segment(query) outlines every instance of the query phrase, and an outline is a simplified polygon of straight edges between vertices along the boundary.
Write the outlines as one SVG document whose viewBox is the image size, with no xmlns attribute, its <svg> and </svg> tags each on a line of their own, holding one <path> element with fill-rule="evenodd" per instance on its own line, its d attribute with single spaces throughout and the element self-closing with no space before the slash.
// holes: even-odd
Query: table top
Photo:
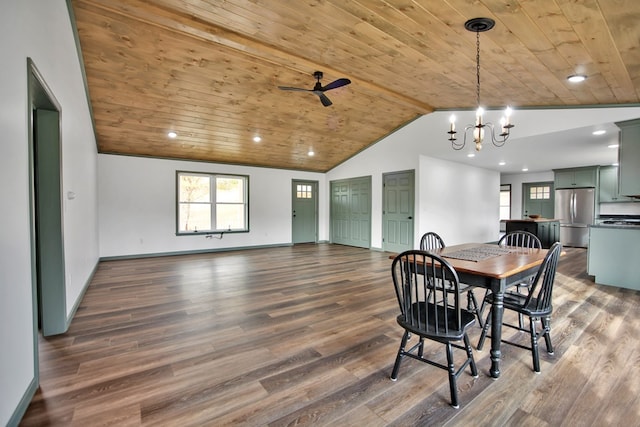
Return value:
<svg viewBox="0 0 640 427">
<path fill-rule="evenodd" d="M 509 247 L 501 247 L 494 244 L 467 243 L 430 251 L 443 257 L 453 266 L 456 271 L 474 274 L 497 279 L 503 279 L 540 265 L 547 253 L 548 249 Z M 395 258 L 396 253 L 389 258 Z M 447 257 L 448 253 L 454 257 Z"/>
</svg>

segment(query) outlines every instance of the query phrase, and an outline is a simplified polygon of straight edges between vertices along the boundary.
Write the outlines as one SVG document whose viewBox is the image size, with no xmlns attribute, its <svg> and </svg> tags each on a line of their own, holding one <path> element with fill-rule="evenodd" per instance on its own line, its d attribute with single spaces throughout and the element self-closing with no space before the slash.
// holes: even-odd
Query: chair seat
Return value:
<svg viewBox="0 0 640 427">
<path fill-rule="evenodd" d="M 406 319 L 404 314 L 397 316 L 397 324 L 417 335 L 427 338 L 434 339 L 461 340 L 467 329 L 475 324 L 475 314 L 467 310 L 460 309 L 461 323 L 459 329 L 452 329 L 452 326 L 456 324 L 455 311 L 449 310 L 445 310 L 443 306 L 428 303 L 429 308 L 425 311 L 425 304 L 421 301 L 419 308 L 415 302 L 413 305 L 413 321 Z M 437 323 L 432 321 L 426 324 L 426 312 L 433 313 L 434 308 L 438 319 Z"/>
<path fill-rule="evenodd" d="M 505 309 L 509 309 L 531 317 L 536 317 L 547 316 L 551 314 L 553 309 L 551 305 L 542 309 L 535 309 L 539 305 L 536 297 L 532 297 L 527 306 L 524 305 L 528 296 L 515 292 L 505 292 L 503 305 Z M 487 303 L 492 303 L 494 294 L 490 293 L 484 297 Z"/>
</svg>

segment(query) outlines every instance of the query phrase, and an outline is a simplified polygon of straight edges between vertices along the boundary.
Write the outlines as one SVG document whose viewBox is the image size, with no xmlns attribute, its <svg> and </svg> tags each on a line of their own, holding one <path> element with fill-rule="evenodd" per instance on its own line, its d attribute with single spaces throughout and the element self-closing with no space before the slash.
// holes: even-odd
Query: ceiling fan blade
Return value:
<svg viewBox="0 0 640 427">
<path fill-rule="evenodd" d="M 340 78 L 330 83 L 323 87 L 323 91 L 329 90 L 344 86 L 350 84 L 351 82 L 349 79 L 345 78 Z"/>
<path fill-rule="evenodd" d="M 331 106 L 332 104 L 332 103 L 328 97 L 322 93 L 321 93 L 318 95 L 322 103 L 325 107 Z"/>
<path fill-rule="evenodd" d="M 313 92 L 311 91 L 313 90 L 294 87 L 278 86 L 279 89 L 284 90 L 294 91 L 298 91 Z"/>
</svg>

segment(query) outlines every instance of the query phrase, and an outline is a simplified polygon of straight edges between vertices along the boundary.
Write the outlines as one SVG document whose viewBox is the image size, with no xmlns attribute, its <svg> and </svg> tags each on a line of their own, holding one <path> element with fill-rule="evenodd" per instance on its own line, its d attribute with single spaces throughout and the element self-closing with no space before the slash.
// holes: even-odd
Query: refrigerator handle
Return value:
<svg viewBox="0 0 640 427">
<path fill-rule="evenodd" d="M 570 211 L 571 219 L 571 223 L 574 223 L 576 215 L 575 216 L 576 204 L 576 195 L 574 191 L 571 196 L 571 206 Z"/>
</svg>

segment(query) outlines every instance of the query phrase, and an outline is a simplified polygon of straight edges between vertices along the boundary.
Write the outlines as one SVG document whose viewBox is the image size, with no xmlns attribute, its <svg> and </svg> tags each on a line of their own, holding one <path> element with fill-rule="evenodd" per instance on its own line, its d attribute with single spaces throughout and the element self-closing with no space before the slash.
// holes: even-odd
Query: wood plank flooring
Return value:
<svg viewBox="0 0 640 427">
<path fill-rule="evenodd" d="M 638 425 L 640 413 L 640 292 L 596 285 L 586 274 L 586 250 L 569 248 L 561 260 L 556 281 L 552 327 L 555 355 L 541 351 L 541 374 L 532 372 L 530 352 L 503 344 L 502 377 L 494 381 L 489 376 L 488 346 L 475 354 L 481 375 L 475 380 L 466 372 L 459 378 L 460 409 L 449 407 L 448 379 L 445 371 L 411 360 L 404 361 L 397 382 L 388 380 L 402 333 L 394 320 L 398 310 L 390 279 L 390 261 L 386 253 L 338 245 L 321 244 L 207 254 L 101 262 L 68 333 L 40 340 L 41 386 L 22 421 L 22 426 L 136 426 L 140 425 L 169 426 L 241 425 L 252 426 L 326 425 L 360 426 L 479 425 L 579 426 Z M 425 350 L 445 360 L 444 347 L 430 342 Z M 476 326 L 470 335 L 474 348 L 481 330 Z M 504 336 L 528 340 L 506 329 Z"/>
</svg>

